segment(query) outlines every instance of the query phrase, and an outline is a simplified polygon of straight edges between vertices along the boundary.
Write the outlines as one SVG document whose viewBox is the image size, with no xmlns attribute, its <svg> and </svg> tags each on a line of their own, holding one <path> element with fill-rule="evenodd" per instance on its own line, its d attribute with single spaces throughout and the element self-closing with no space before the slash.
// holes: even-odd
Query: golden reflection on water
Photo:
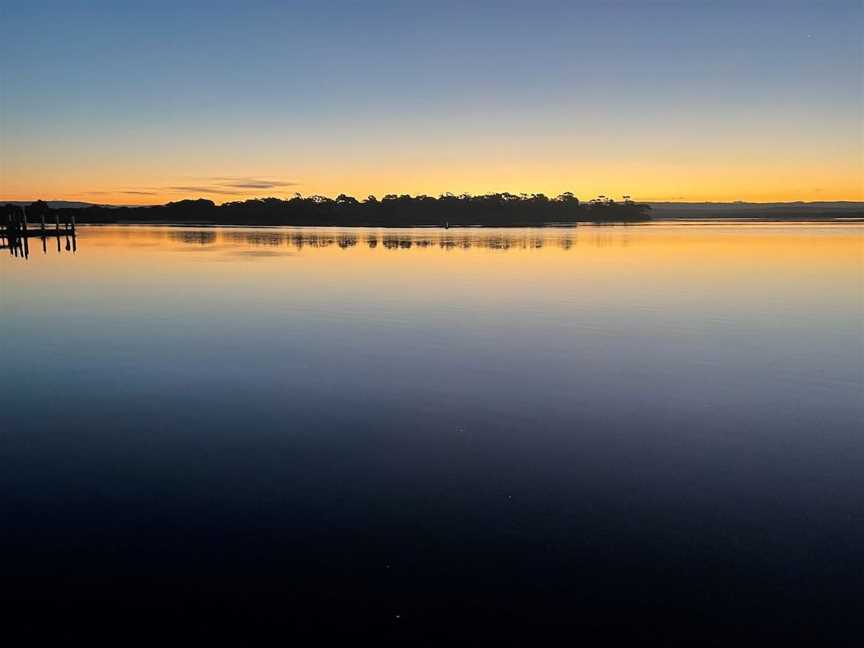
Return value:
<svg viewBox="0 0 864 648">
<path fill-rule="evenodd" d="M 495 293 L 512 289 L 570 292 L 575 282 L 584 293 L 627 287 L 627 293 L 686 290 L 722 292 L 741 299 L 756 285 L 790 295 L 818 292 L 858 300 L 862 278 L 862 225 L 853 223 L 705 223 L 659 222 L 646 225 L 491 229 L 482 228 L 438 229 L 176 227 L 164 226 L 79 226 L 77 253 L 57 255 L 35 253 L 28 262 L 16 263 L 7 254 L 7 276 L 22 272 L 25 283 L 62 265 L 65 278 L 102 276 L 107 272 L 139 284 L 149 277 L 201 277 L 202 281 L 228 276 L 234 281 L 253 280 L 264 284 L 282 281 L 287 274 L 302 275 L 306 286 L 335 281 L 354 283 L 413 281 L 416 291 L 437 290 L 440 281 L 454 291 L 461 281 L 472 280 L 475 288 Z"/>
<path fill-rule="evenodd" d="M 137 256 L 123 253 L 135 248 L 152 248 L 151 253 L 180 252 L 208 253 L 209 260 L 238 258 L 312 257 L 314 252 L 349 255 L 353 261 L 363 259 L 372 262 L 397 259 L 393 252 L 416 252 L 424 254 L 400 255 L 400 263 L 437 256 L 460 264 L 495 258 L 494 264 L 511 263 L 496 253 L 502 252 L 533 255 L 533 263 L 647 263 L 654 266 L 685 266 L 693 272 L 720 264 L 727 271 L 780 266 L 794 274 L 814 263 L 840 271 L 861 270 L 863 225 L 857 224 L 829 223 L 749 223 L 719 224 L 703 223 L 659 223 L 635 226 L 581 226 L 572 228 L 502 229 L 468 228 L 457 229 L 269 228 L 134 226 L 83 226 L 79 228 L 79 257 L 98 260 L 89 253 L 99 250 L 98 261 L 104 263 L 107 256 L 122 255 L 127 263 Z M 172 257 L 161 263 L 185 263 L 192 260 Z"/>
<path fill-rule="evenodd" d="M 157 244 L 163 247 L 184 246 L 286 247 L 299 251 L 305 248 L 321 249 L 335 247 L 344 250 L 355 248 L 398 250 L 422 249 L 465 250 L 476 248 L 487 250 L 531 250 L 549 248 L 568 250 L 577 245 L 596 247 L 625 247 L 634 244 L 651 247 L 673 244 L 685 240 L 690 244 L 700 244 L 772 245 L 782 242 L 784 246 L 806 241 L 808 245 L 827 238 L 834 243 L 846 240 L 859 246 L 864 226 L 857 223 L 772 223 L 662 222 L 641 225 L 528 228 L 456 228 L 448 230 L 436 228 L 396 229 L 354 228 L 262 228 L 232 227 L 118 226 L 79 226 L 79 236 L 98 246 L 148 246 Z"/>
<path fill-rule="evenodd" d="M 554 346 L 556 353 L 585 353 L 586 373 L 599 372 L 627 348 L 625 374 L 630 364 L 667 370 L 697 364 L 722 369 L 730 357 L 749 367 L 747 357 L 764 359 L 763 372 L 823 384 L 860 386 L 864 382 L 862 332 L 864 325 L 864 280 L 861 224 L 825 223 L 702 223 L 527 229 L 391 229 L 81 226 L 76 253 L 32 254 L 29 260 L 0 255 L 0 311 L 24 322 L 65 321 L 88 327 L 94 322 L 123 322 L 147 335 L 171 322 L 172 330 L 193 336 L 221 321 L 232 332 L 263 327 L 280 340 L 283 328 L 314 320 L 313 331 L 325 323 L 340 323 L 331 344 L 354 344 L 366 325 L 386 338 L 404 333 L 406 348 L 422 345 L 430 339 L 467 337 L 502 351 L 527 342 Z"/>
</svg>

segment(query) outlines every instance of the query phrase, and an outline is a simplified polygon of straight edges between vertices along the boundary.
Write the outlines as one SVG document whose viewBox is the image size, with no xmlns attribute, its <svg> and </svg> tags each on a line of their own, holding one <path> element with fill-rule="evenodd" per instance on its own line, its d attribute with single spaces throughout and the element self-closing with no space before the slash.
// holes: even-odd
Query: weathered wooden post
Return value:
<svg viewBox="0 0 864 648">
<path fill-rule="evenodd" d="M 15 218 L 15 242 L 16 256 L 23 256 L 23 240 L 21 236 L 21 217 L 20 213 L 16 213 Z"/>
<path fill-rule="evenodd" d="M 29 258 L 29 247 L 27 225 L 27 216 L 26 209 L 22 207 L 21 209 L 22 223 L 22 232 L 23 246 L 24 254 L 25 258 Z"/>
<path fill-rule="evenodd" d="M 10 254 L 15 255 L 15 251 L 14 249 L 17 244 L 14 239 L 13 231 L 14 223 L 14 213 L 10 210 L 6 216 L 6 224 L 5 233 L 6 241 L 10 251 Z"/>
</svg>

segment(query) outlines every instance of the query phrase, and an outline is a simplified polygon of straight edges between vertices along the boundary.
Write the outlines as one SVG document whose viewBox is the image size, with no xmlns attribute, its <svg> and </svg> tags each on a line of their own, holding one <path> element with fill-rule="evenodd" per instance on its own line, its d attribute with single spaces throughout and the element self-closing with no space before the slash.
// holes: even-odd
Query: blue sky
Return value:
<svg viewBox="0 0 864 648">
<path fill-rule="evenodd" d="M 3 150 L 0 197 L 89 198 L 96 196 L 169 198 L 189 187 L 219 189 L 217 178 L 245 179 L 305 193 L 487 191 L 495 190 L 632 194 L 649 199 L 860 199 L 862 89 L 861 2 L 648 2 L 303 3 L 235 2 L 182 3 L 24 2 L 3 4 L 0 140 Z"/>
</svg>

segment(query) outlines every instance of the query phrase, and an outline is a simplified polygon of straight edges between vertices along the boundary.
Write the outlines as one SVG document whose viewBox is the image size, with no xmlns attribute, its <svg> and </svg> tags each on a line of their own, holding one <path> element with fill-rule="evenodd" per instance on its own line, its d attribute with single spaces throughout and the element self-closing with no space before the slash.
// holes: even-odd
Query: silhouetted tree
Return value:
<svg viewBox="0 0 864 648">
<path fill-rule="evenodd" d="M 427 195 L 387 194 L 380 201 L 370 195 L 362 202 L 346 194 L 341 194 L 335 199 L 320 195 L 304 196 L 295 194 L 287 200 L 271 197 L 227 202 L 219 206 L 206 199 L 173 201 L 163 206 L 123 208 L 92 207 L 74 210 L 78 222 L 201 222 L 230 224 L 297 225 L 439 226 L 448 223 L 452 226 L 466 225 L 495 226 L 541 226 L 548 223 L 576 223 L 582 221 L 627 222 L 648 219 L 649 206 L 633 202 L 628 195 L 621 204 L 601 195 L 583 205 L 572 192 L 565 192 L 552 199 L 541 193 L 519 195 L 506 192 L 480 195 L 443 193 L 437 198 Z"/>
</svg>

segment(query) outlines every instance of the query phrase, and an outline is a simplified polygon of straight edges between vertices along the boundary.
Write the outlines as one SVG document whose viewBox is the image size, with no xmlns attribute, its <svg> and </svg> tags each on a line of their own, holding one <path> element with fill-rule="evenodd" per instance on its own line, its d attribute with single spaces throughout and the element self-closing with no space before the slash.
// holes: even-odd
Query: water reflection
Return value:
<svg viewBox="0 0 864 648">
<path fill-rule="evenodd" d="M 517 250 L 541 249 L 547 245 L 566 250 L 574 246 L 576 235 L 575 228 L 550 228 L 542 230 L 515 229 L 511 230 L 482 229 L 440 230 L 409 229 L 405 230 L 339 230 L 295 228 L 261 229 L 237 228 L 203 229 L 175 228 L 161 230 L 157 229 L 142 230 L 141 235 L 148 237 L 159 237 L 163 235 L 174 242 L 199 246 L 217 246 L 221 244 L 241 244 L 250 246 L 289 247 L 299 250 L 306 248 L 326 248 L 335 246 L 341 249 L 348 249 L 364 244 L 370 249 L 376 249 L 379 245 L 387 250 L 400 250 L 436 248 L 444 250 L 464 250 L 475 248 L 494 250 Z"/>
<path fill-rule="evenodd" d="M 199 230 L 177 229 L 168 232 L 168 237 L 175 241 L 192 245 L 208 245 L 216 242 L 216 232 L 212 230 Z"/>
<path fill-rule="evenodd" d="M 676 621 L 702 616 L 715 624 L 750 613 L 754 625 L 785 596 L 780 620 L 813 618 L 813 592 L 839 592 L 828 610 L 860 608 L 864 445 L 859 431 L 864 420 L 860 227 L 834 225 L 658 226 L 429 230 L 82 226 L 80 254 L 51 254 L 26 264 L 0 254 L 0 318 L 6 371 L 0 390 L 4 417 L 0 434 L 0 542 L 5 592 L 72 602 L 103 596 L 143 592 L 134 610 L 190 592 L 220 609 L 284 619 L 287 607 L 323 600 L 327 620 L 354 609 L 375 619 L 423 619 L 422 631 L 458 609 L 483 613 L 592 621 L 605 612 L 610 625 L 652 623 L 655 602 Z M 346 593 L 335 615 L 329 603 L 333 592 Z"/>
<path fill-rule="evenodd" d="M 734 242 L 737 250 L 729 250 L 734 256 L 759 255 L 763 251 L 749 250 L 750 245 L 767 248 L 780 241 L 798 246 L 806 237 L 845 236 L 858 231 L 857 225 L 837 222 L 802 224 L 763 223 L 721 224 L 679 222 L 636 225 L 527 228 L 457 228 L 453 229 L 421 228 L 392 229 L 360 228 L 331 228 L 136 226 L 86 226 L 41 238 L 42 252 L 56 244 L 56 251 L 77 252 L 82 234 L 91 247 L 155 247 L 183 252 L 221 253 L 228 256 L 267 257 L 289 256 L 304 250 L 324 250 L 378 252 L 384 254 L 418 251 L 456 252 L 474 250 L 493 252 L 573 251 L 580 247 L 585 248 L 627 251 L 630 247 L 651 243 L 652 253 L 661 243 L 677 254 L 706 245 L 715 253 L 717 244 Z M 27 237 L 5 237 L 0 244 L 14 257 L 30 258 L 33 236 Z"/>
</svg>

